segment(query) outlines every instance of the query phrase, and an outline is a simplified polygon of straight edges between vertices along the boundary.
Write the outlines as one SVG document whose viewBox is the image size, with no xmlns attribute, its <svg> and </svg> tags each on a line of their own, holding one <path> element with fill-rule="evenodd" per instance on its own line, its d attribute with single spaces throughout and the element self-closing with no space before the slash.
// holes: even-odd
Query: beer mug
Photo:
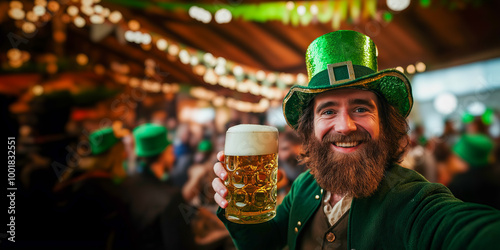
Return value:
<svg viewBox="0 0 500 250">
<path fill-rule="evenodd" d="M 225 211 L 225 215 L 228 220 L 236 223 L 245 224 L 253 224 L 265 222 L 275 217 L 276 213 L 277 185 L 278 161 L 278 131 L 275 127 L 260 125 L 244 124 L 230 127 L 226 133 L 225 147 L 224 151 L 225 155 L 225 167 L 228 174 L 225 184 L 228 190 L 228 194 L 226 198 L 229 204 Z"/>
</svg>

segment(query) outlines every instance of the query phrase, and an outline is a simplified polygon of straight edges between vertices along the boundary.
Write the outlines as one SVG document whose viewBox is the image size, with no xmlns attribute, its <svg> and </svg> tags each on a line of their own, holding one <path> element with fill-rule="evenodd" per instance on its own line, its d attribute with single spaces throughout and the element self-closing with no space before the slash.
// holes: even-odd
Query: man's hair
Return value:
<svg viewBox="0 0 500 250">
<path fill-rule="evenodd" d="M 400 163 L 403 159 L 403 157 L 407 151 L 410 142 L 408 134 L 409 126 L 406 120 L 393 106 L 389 105 L 383 97 L 377 94 L 378 98 L 378 103 L 379 116 L 381 124 L 382 133 L 380 138 L 386 141 L 389 151 L 389 163 Z M 296 130 L 304 143 L 306 142 L 314 137 L 314 97 L 304 110 L 300 118 L 299 118 Z M 309 152 L 305 151 L 299 156 L 300 160 L 306 160 L 309 156 Z"/>
</svg>

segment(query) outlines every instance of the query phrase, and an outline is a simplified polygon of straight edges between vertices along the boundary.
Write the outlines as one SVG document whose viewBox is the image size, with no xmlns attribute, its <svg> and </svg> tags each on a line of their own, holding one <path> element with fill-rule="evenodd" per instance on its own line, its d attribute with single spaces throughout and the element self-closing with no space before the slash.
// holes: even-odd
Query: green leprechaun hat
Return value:
<svg viewBox="0 0 500 250">
<path fill-rule="evenodd" d="M 316 95 L 331 90 L 347 88 L 354 88 L 372 91 L 385 98 L 388 103 L 396 108 L 403 117 L 408 117 L 413 104 L 410 82 L 403 73 L 395 69 L 389 69 L 378 71 L 377 60 L 377 49 L 373 41 L 366 35 L 351 30 L 340 30 L 323 35 L 312 42 L 309 46 L 306 53 L 306 60 L 309 82 L 307 86 L 294 85 L 283 100 L 283 111 L 286 121 L 292 128 L 296 127 L 303 110 Z"/>
<path fill-rule="evenodd" d="M 470 165 L 470 167 L 481 167 L 487 165 L 490 161 L 494 147 L 494 143 L 492 139 L 485 135 L 481 134 L 467 134 L 463 135 L 453 147 L 452 149 L 456 154 Z"/>
<path fill-rule="evenodd" d="M 97 155 L 102 153 L 108 150 L 109 149 L 119 141 L 119 140 L 115 135 L 113 130 L 112 127 L 107 127 L 100 129 L 93 132 L 89 135 L 89 142 L 92 153 L 92 154 Z"/>
<path fill-rule="evenodd" d="M 157 155 L 163 152 L 170 143 L 167 139 L 167 129 L 163 126 L 149 123 L 141 125 L 134 129 L 133 133 L 135 142 L 135 151 L 138 157 L 148 157 Z"/>
</svg>

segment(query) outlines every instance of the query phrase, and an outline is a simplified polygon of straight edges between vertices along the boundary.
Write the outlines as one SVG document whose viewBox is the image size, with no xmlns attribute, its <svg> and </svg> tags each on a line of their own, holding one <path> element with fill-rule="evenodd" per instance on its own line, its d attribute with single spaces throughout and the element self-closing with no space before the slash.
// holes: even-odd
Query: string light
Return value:
<svg viewBox="0 0 500 250">
<path fill-rule="evenodd" d="M 66 11 L 69 14 L 67 15 L 74 16 L 78 15 L 79 11 L 78 7 L 74 6 L 74 5 L 70 6 L 69 6 Z"/>
<path fill-rule="evenodd" d="M 409 0 L 387 0 L 386 2 L 389 9 L 393 10 L 394 11 L 401 11 L 405 9 L 409 6 L 411 1 Z"/>
<path fill-rule="evenodd" d="M 8 13 L 11 18 L 15 20 L 20 20 L 24 18 L 25 17 L 25 13 L 24 10 L 16 8 L 11 8 Z"/>
<path fill-rule="evenodd" d="M 424 72 L 426 69 L 426 65 L 422 62 L 417 62 L 415 66 L 418 73 L 419 72 Z"/>
<path fill-rule="evenodd" d="M 76 26 L 80 28 L 84 27 L 86 23 L 85 19 L 79 16 L 75 17 L 73 21 L 75 25 Z"/>
<path fill-rule="evenodd" d="M 35 32 L 36 28 L 36 27 L 33 23 L 29 22 L 25 22 L 22 26 L 23 33 L 24 32 L 28 34 L 32 34 L 31 33 Z"/>
<path fill-rule="evenodd" d="M 43 16 L 46 12 L 46 11 L 45 7 L 40 5 L 37 5 L 33 7 L 33 11 L 35 15 L 39 16 Z"/>
<path fill-rule="evenodd" d="M 40 85 L 35 85 L 34 87 L 33 85 L 32 91 L 34 95 L 39 96 L 43 94 L 44 90 L 44 88 Z"/>
<path fill-rule="evenodd" d="M 304 74 L 295 76 L 290 74 L 271 72 L 267 73 L 262 70 L 255 70 L 244 68 L 231 62 L 229 66 L 225 58 L 221 57 L 216 57 L 209 53 L 203 53 L 201 57 L 192 54 L 186 49 L 181 50 L 177 44 L 171 44 L 164 38 L 154 38 L 147 32 L 144 33 L 140 31 L 141 25 L 137 20 L 130 20 L 126 23 L 129 29 L 125 33 L 125 39 L 130 42 L 141 44 L 144 50 L 148 50 L 151 46 L 150 44 L 154 39 L 156 47 L 160 50 L 165 51 L 171 56 L 179 58 L 182 63 L 191 65 L 195 74 L 201 75 L 206 82 L 213 85 L 218 84 L 224 87 L 235 90 L 256 95 L 262 95 L 266 92 L 267 98 L 273 99 L 282 95 L 282 91 L 275 88 L 265 88 L 258 83 L 273 84 L 278 82 L 280 86 L 301 82 L 306 78 Z M 70 22 L 72 18 L 75 26 L 82 28 L 87 24 L 86 19 L 78 14 L 88 15 L 90 23 L 97 24 L 104 23 L 106 18 L 113 23 L 117 23 L 123 20 L 122 14 L 118 11 L 109 12 L 110 10 L 100 5 L 93 5 L 100 1 L 84 0 L 81 4 L 80 8 L 74 5 L 67 6 L 66 13 L 62 15 L 66 18 L 66 22 Z M 57 2 L 51 1 L 48 3 L 41 0 L 29 13 L 27 19 L 34 22 L 28 22 L 24 21 L 23 28 L 27 33 L 36 31 L 36 26 L 33 24 L 41 14 L 45 19 L 45 6 L 52 11 L 60 7 Z M 226 9 L 220 9 L 214 16 L 215 21 L 219 23 L 229 22 L 232 18 L 231 12 Z M 16 16 L 19 18 L 26 13 L 21 9 L 23 5 L 17 1 L 11 1 L 11 6 L 15 7 L 10 9 L 10 16 Z M 131 81 L 130 85 L 134 87 L 139 87 L 141 83 L 129 77 L 122 77 L 121 83 L 126 80 Z M 58 72 L 57 65 L 54 61 L 47 66 L 47 72 L 52 73 Z M 206 22 L 211 20 L 211 13 L 201 11 L 202 17 Z M 145 86 L 148 90 L 160 91 L 157 84 L 153 85 L 146 83 Z M 84 64 L 80 58 L 77 62 L 82 65 L 88 64 L 88 57 L 81 55 L 86 57 Z M 302 13 L 306 11 L 305 6 L 300 5 L 297 10 Z M 16 65 L 23 64 L 16 61 L 10 63 Z M 311 6 L 313 13 L 317 7 Z M 206 13 L 210 14 L 210 18 L 206 18 Z M 289 3 L 294 8 L 294 2 Z M 93 69 L 98 71 L 98 66 Z M 241 107 L 248 107 L 246 104 Z M 195 8 L 192 10 L 200 10 Z"/>
<path fill-rule="evenodd" d="M 232 19 L 232 15 L 230 11 L 224 8 L 217 10 L 214 17 L 216 22 L 220 24 L 227 23 L 229 23 Z"/>
<path fill-rule="evenodd" d="M 162 38 L 161 38 L 157 40 L 156 45 L 158 49 L 162 51 L 166 49 L 168 44 L 166 40 Z"/>
<path fill-rule="evenodd" d="M 406 71 L 410 74 L 414 74 L 415 72 L 415 66 L 412 64 L 411 64 L 407 66 Z"/>
<path fill-rule="evenodd" d="M 114 23 L 118 23 L 121 19 L 122 21 L 122 16 L 121 12 L 117 11 L 114 11 L 110 13 L 108 18 L 110 22 Z"/>
<path fill-rule="evenodd" d="M 306 7 L 302 5 L 301 5 L 297 7 L 297 13 L 301 16 L 305 15 L 306 11 Z"/>
</svg>

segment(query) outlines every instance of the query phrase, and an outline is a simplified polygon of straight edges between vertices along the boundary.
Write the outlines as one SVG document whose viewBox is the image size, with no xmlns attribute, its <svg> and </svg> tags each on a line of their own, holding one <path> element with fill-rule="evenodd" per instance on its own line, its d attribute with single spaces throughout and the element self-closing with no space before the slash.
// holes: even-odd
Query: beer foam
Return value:
<svg viewBox="0 0 500 250">
<path fill-rule="evenodd" d="M 248 124 L 241 124 L 229 128 L 226 134 L 224 155 L 238 156 L 255 155 L 261 155 L 277 153 L 278 151 L 278 132 L 277 128 L 271 126 Z"/>
</svg>

